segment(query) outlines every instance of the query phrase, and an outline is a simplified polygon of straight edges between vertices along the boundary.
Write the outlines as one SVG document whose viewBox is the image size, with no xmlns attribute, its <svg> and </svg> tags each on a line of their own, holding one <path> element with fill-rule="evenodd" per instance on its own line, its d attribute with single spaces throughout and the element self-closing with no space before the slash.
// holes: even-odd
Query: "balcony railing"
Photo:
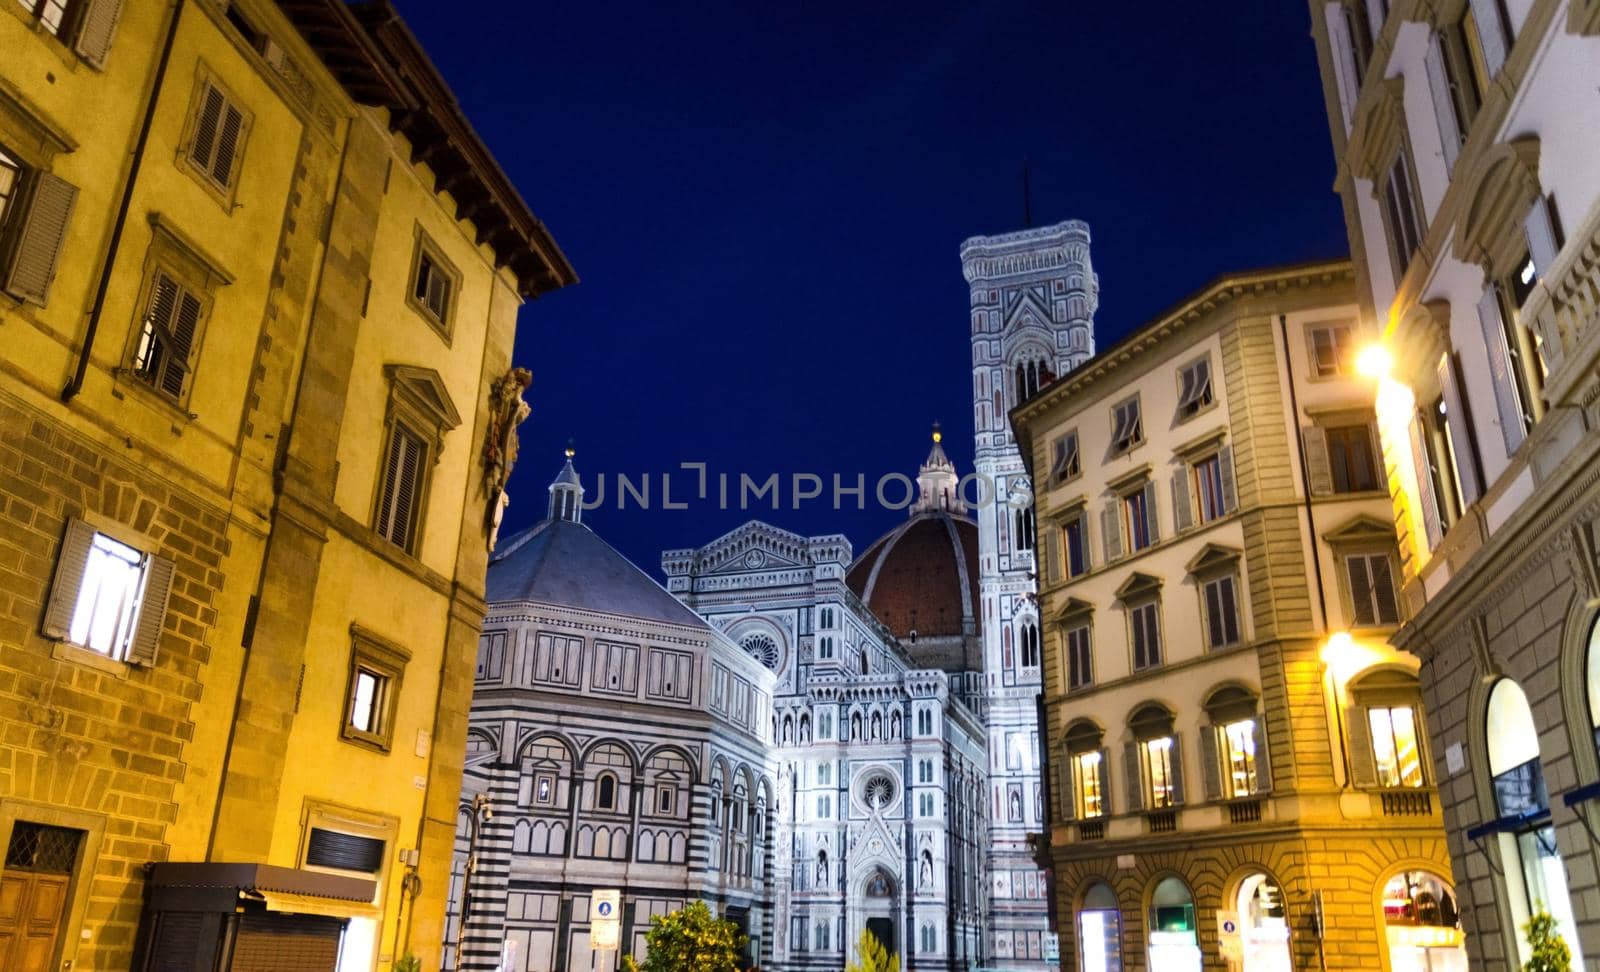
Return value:
<svg viewBox="0 0 1600 972">
<path fill-rule="evenodd" d="M 1154 833 L 1168 833 L 1177 831 L 1177 815 L 1175 810 L 1152 811 L 1147 817 L 1149 832 Z"/>
<path fill-rule="evenodd" d="M 1078 839 L 1084 841 L 1104 839 L 1105 834 L 1105 824 L 1103 820 L 1085 820 L 1078 823 Z"/>
<path fill-rule="evenodd" d="M 1230 823 L 1237 825 L 1241 824 L 1259 822 L 1262 816 L 1262 806 L 1259 798 L 1228 803 L 1228 808 Z"/>
<path fill-rule="evenodd" d="M 1379 795 L 1383 814 L 1387 816 L 1422 816 L 1431 815 L 1432 811 L 1431 793 L 1421 789 L 1407 788 L 1381 791 Z"/>
<path fill-rule="evenodd" d="M 1545 391 L 1552 403 L 1565 402 L 1592 371 L 1595 355 L 1600 349 L 1600 221 L 1596 221 L 1569 240 L 1545 278 L 1529 297 L 1523 309 L 1524 318 L 1531 320 L 1540 337 L 1550 372 Z"/>
</svg>

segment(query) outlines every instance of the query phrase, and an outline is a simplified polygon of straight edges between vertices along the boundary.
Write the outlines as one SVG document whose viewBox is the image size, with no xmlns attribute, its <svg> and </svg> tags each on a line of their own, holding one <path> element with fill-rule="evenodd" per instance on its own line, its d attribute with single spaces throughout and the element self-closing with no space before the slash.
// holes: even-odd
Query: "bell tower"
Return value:
<svg viewBox="0 0 1600 972">
<path fill-rule="evenodd" d="M 997 235 L 970 238 L 960 248 L 963 272 L 970 288 L 970 328 L 973 369 L 976 472 L 994 486 L 994 503 L 978 510 L 980 587 L 987 729 L 989 736 L 992 800 L 988 869 L 990 913 L 986 960 L 1010 968 L 1046 968 L 1045 954 L 1055 955 L 1054 933 L 1049 924 L 1044 880 L 1029 852 L 1027 838 L 1047 826 L 1040 777 L 1041 746 L 1035 701 L 1041 689 L 1040 634 L 1036 595 L 1032 490 L 1009 426 L 1008 411 L 1094 354 L 1093 320 L 1100 288 L 1090 260 L 1089 225 L 1075 220 Z"/>
</svg>

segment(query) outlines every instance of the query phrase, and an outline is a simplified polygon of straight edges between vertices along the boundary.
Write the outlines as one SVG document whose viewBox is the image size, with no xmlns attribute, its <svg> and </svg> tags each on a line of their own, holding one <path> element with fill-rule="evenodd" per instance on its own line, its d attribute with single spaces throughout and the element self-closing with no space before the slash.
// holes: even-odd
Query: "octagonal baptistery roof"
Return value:
<svg viewBox="0 0 1600 972">
<path fill-rule="evenodd" d="M 879 538 L 853 564 L 846 577 L 847 585 L 921 663 L 952 670 L 972 666 L 978 625 L 979 593 L 978 532 L 957 492 L 958 478 L 940 443 L 941 436 L 935 425 L 933 448 L 918 474 L 918 497 L 911 507 L 911 518 Z M 940 651 L 938 659 L 927 657 L 930 639 L 946 642 L 954 652 Z M 962 639 L 974 640 L 971 646 L 960 645 Z"/>
</svg>

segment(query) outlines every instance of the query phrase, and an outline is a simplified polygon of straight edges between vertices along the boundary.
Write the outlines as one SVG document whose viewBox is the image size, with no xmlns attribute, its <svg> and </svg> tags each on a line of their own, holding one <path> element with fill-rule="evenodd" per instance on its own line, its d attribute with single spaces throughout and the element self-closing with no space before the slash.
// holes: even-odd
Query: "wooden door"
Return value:
<svg viewBox="0 0 1600 972">
<path fill-rule="evenodd" d="M 11 972 L 51 972 L 66 906 L 69 875 L 8 870 L 0 880 L 0 967 Z"/>
</svg>

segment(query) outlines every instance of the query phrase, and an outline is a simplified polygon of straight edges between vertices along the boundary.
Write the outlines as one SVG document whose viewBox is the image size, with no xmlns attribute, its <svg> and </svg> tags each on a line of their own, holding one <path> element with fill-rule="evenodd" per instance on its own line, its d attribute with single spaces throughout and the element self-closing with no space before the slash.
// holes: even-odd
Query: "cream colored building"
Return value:
<svg viewBox="0 0 1600 972">
<path fill-rule="evenodd" d="M 1362 318 L 1382 329 L 1384 348 L 1372 358 L 1393 520 L 1398 530 L 1407 623 L 1392 640 L 1419 657 L 1450 846 L 1461 885 L 1463 921 L 1476 966 L 1516 967 L 1531 954 L 1521 928 L 1534 911 L 1550 911 L 1580 968 L 1600 969 L 1600 896 L 1593 822 L 1600 781 L 1596 728 L 1600 725 L 1600 409 L 1600 166 L 1600 106 L 1600 5 L 1590 0 L 1500 0 L 1313 2 L 1311 18 L 1338 169 L 1336 179 L 1355 258 Z"/>
<path fill-rule="evenodd" d="M 1385 644 L 1401 618 L 1397 589 L 1399 566 L 1381 474 L 1371 383 L 1355 375 L 1352 352 L 1363 338 L 1350 263 L 1330 262 L 1227 275 L 1088 361 L 1011 413 L 1033 479 L 1041 559 L 1039 616 L 1044 620 L 1044 746 L 1050 792 L 1047 840 L 1064 968 L 1171 972 L 1228 967 L 1254 972 L 1300 969 L 1465 969 L 1416 678 L 1417 660 Z"/>
<path fill-rule="evenodd" d="M 214 968 L 334 968 L 357 970 L 385 969 L 409 947 L 436 966 L 453 838 L 498 464 L 484 462 L 503 439 L 518 382 L 492 407 L 491 386 L 508 373 L 519 304 L 573 280 L 572 270 L 458 111 L 445 85 L 387 3 L 268 0 L 31 0 L 0 5 L 0 602 L 0 969 L 141 969 L 156 961 Z"/>
</svg>

